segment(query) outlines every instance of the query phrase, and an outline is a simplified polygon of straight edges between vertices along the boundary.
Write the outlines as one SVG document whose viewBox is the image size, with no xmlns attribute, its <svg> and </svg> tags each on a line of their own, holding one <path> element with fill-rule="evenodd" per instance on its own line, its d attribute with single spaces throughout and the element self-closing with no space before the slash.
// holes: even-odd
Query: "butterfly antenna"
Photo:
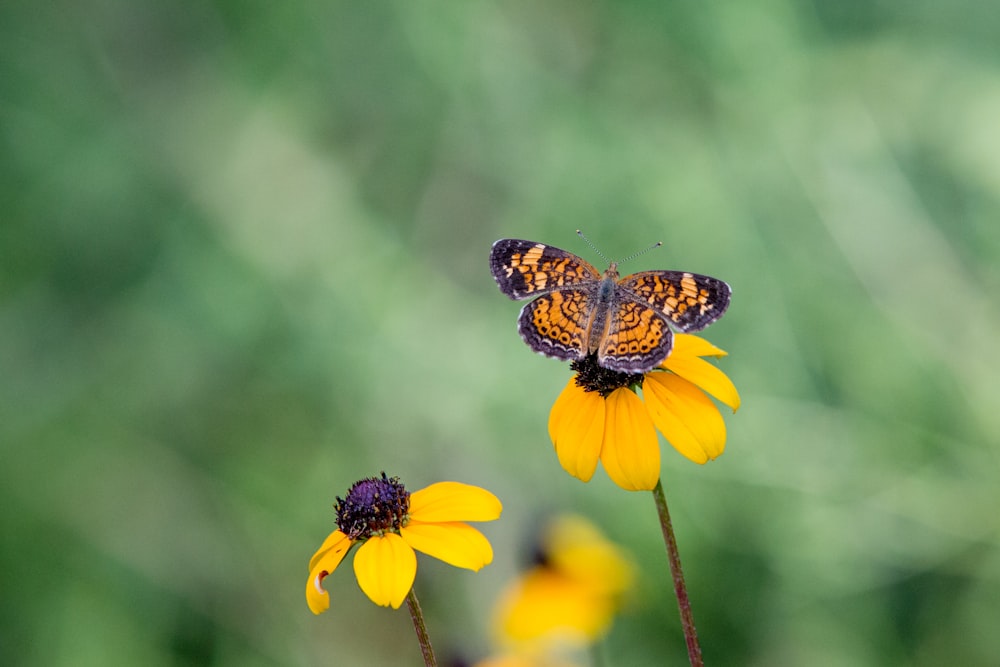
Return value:
<svg viewBox="0 0 1000 667">
<path fill-rule="evenodd" d="M 578 229 L 576 232 L 595 252 L 602 259 L 606 262 L 611 263 L 611 262 L 590 240 L 584 235 L 582 231 Z"/>
<path fill-rule="evenodd" d="M 662 241 L 658 241 L 649 247 L 643 250 L 636 252 L 617 263 L 621 264 L 632 260 L 650 251 L 663 245 Z"/>
</svg>

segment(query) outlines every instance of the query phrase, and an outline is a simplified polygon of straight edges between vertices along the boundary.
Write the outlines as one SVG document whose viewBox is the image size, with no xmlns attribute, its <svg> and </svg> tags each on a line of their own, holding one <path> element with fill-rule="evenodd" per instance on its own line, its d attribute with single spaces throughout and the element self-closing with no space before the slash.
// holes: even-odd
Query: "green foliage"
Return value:
<svg viewBox="0 0 1000 667">
<path fill-rule="evenodd" d="M 734 285 L 733 307 L 705 336 L 732 354 L 720 362 L 744 395 L 724 457 L 698 468 L 665 448 L 664 476 L 706 660 L 716 665 L 988 665 L 1000 654 L 998 515 L 1000 219 L 1000 16 L 985 3 L 821 3 L 762 0 L 749 3 L 621 2 L 593 3 L 6 3 L 0 10 L 0 368 L 0 646 L 5 663 L 25 665 L 194 664 L 418 664 L 408 618 L 370 605 L 345 571 L 328 578 L 332 611 L 314 619 L 303 599 L 307 559 L 333 525 L 332 501 L 355 480 L 386 470 L 413 488 L 451 478 L 494 490 L 506 504 L 503 521 L 483 528 L 496 549 L 496 563 L 474 577 L 422 561 L 416 584 L 439 655 L 484 654 L 490 601 L 517 566 L 533 524 L 544 510 L 585 511 L 639 558 L 647 585 L 631 613 L 620 619 L 603 649 L 609 665 L 681 664 L 685 655 L 651 498 L 618 490 L 601 472 L 586 486 L 562 473 L 546 437 L 546 417 L 569 369 L 531 354 L 514 333 L 518 306 L 497 293 L 485 262 L 491 242 L 504 235 L 544 241 L 598 261 L 573 233 L 579 227 L 609 256 L 622 257 L 661 239 L 665 246 L 622 269 L 681 268 L 717 276 Z"/>
</svg>

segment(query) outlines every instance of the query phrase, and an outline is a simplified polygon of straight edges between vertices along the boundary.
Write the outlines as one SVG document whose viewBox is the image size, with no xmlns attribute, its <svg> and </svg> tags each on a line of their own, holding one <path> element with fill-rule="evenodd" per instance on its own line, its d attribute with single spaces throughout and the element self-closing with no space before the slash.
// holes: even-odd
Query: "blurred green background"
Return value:
<svg viewBox="0 0 1000 667">
<path fill-rule="evenodd" d="M 140 2 L 0 4 L 0 663 L 15 665 L 417 665 L 420 661 L 407 613 L 378 608 L 361 595 L 348 567 L 326 580 L 334 606 L 324 617 L 310 615 L 303 596 L 309 556 L 333 527 L 332 502 L 356 480 L 386 470 L 414 488 L 452 478 L 493 489 L 506 504 L 503 520 L 482 527 L 497 551 L 494 565 L 475 575 L 421 557 L 417 585 L 440 658 L 477 658 L 489 651 L 488 614 L 495 595 L 524 562 L 539 517 L 553 511 L 582 511 L 634 554 L 643 571 L 642 591 L 601 648 L 608 665 L 686 664 L 652 498 L 619 490 L 601 471 L 586 485 L 561 472 L 546 435 L 547 411 L 568 377 L 568 367 L 532 354 L 514 332 L 518 306 L 499 294 L 486 266 L 490 243 L 507 235 L 558 245 L 604 265 L 573 233 L 580 227 L 608 255 L 620 258 L 661 239 L 665 246 L 622 267 L 684 269 L 719 276 L 735 288 L 731 311 L 705 335 L 731 354 L 720 362 L 744 396 L 723 458 L 699 468 L 664 445 L 663 472 L 706 659 L 710 665 L 993 665 L 1000 661 L 1000 344 L 1000 10 L 988 2 L 466 2 Z"/>
</svg>

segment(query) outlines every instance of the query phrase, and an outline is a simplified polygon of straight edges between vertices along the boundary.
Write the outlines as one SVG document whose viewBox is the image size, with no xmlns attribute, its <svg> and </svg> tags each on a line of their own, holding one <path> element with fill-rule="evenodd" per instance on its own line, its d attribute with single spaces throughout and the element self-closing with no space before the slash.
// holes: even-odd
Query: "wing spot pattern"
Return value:
<svg viewBox="0 0 1000 667">
<path fill-rule="evenodd" d="M 509 263 L 502 267 L 507 278 L 511 278 L 516 271 L 522 279 L 524 292 L 529 293 L 543 290 L 551 286 L 559 287 L 576 284 L 593 279 L 585 268 L 576 264 L 569 258 L 555 258 L 544 260 L 542 256 L 547 246 L 537 245 L 525 253 L 513 253 L 510 258 Z"/>
<path fill-rule="evenodd" d="M 616 331 L 609 337 L 603 354 L 624 357 L 648 354 L 652 350 L 659 347 L 664 339 L 663 322 L 654 312 L 638 304 L 629 303 L 621 305 L 619 312 L 619 322 Z"/>
<path fill-rule="evenodd" d="M 529 306 L 530 319 L 524 323 L 527 327 L 522 329 L 522 334 L 536 350 L 561 358 L 578 358 L 581 354 L 585 330 L 581 324 L 584 320 L 585 300 L 576 295 L 566 296 L 558 292 L 540 297 Z"/>
</svg>

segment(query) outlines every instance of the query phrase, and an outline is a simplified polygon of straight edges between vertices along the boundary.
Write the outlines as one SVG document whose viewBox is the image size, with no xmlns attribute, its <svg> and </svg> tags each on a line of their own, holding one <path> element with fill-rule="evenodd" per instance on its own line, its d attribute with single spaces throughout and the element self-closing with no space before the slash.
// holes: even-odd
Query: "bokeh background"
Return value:
<svg viewBox="0 0 1000 667">
<path fill-rule="evenodd" d="M 506 503 L 503 520 L 482 527 L 496 547 L 495 564 L 475 575 L 422 558 L 416 583 L 440 657 L 475 659 L 490 651 L 489 610 L 500 587 L 525 563 L 540 516 L 567 510 L 585 514 L 637 558 L 643 585 L 599 651 L 608 665 L 686 664 L 652 498 L 619 490 L 601 471 L 586 485 L 561 472 L 546 435 L 547 411 L 569 375 L 566 366 L 530 353 L 514 331 L 519 306 L 498 294 L 485 261 L 492 241 L 504 235 L 544 241 L 604 264 L 575 234 L 578 227 L 614 259 L 664 241 L 623 269 L 677 268 L 716 275 L 734 285 L 733 307 L 705 336 L 731 353 L 719 363 L 743 393 L 724 457 L 698 467 L 664 446 L 663 472 L 706 659 L 710 665 L 995 665 L 1000 659 L 1000 299 L 1000 11 L 990 2 L 754 0 L 750 2 L 107 2 L 2 3 L 0 11 L 0 662 L 12 665 L 420 665 L 408 615 L 370 604 L 346 567 L 327 580 L 334 608 L 314 618 L 303 600 L 307 560 L 333 526 L 332 502 L 356 480 L 386 470 L 414 488 L 451 478 L 490 488 Z"/>
</svg>

